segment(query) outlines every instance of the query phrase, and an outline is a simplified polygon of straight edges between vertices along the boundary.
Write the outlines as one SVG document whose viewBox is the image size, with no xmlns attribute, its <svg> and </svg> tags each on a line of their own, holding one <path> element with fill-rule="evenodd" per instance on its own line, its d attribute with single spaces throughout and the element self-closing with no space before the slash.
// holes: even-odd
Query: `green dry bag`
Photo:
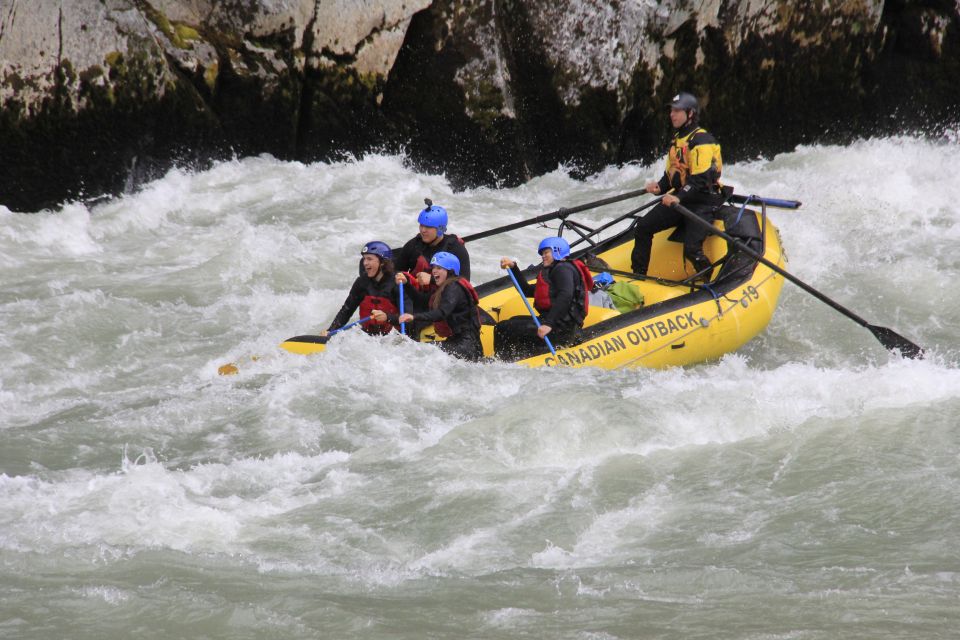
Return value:
<svg viewBox="0 0 960 640">
<path fill-rule="evenodd" d="M 627 282 L 615 282 L 607 288 L 607 292 L 610 296 L 619 313 L 626 313 L 641 307 L 644 301 L 643 295 L 638 288 Z"/>
</svg>

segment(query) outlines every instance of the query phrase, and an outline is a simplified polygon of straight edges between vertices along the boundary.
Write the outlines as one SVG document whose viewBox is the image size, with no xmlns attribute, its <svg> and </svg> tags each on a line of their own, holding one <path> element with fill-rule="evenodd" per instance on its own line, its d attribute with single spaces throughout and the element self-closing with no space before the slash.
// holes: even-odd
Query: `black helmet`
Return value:
<svg viewBox="0 0 960 640">
<path fill-rule="evenodd" d="M 689 112 L 693 111 L 692 118 L 696 118 L 699 112 L 699 104 L 697 98 L 693 94 L 685 92 L 680 92 L 674 96 L 668 106 L 675 109 L 680 109 Z"/>
</svg>

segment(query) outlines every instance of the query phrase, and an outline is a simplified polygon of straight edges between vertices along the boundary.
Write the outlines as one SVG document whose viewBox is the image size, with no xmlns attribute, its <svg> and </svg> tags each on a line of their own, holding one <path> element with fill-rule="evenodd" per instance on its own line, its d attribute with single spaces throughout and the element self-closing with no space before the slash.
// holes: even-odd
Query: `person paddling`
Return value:
<svg viewBox="0 0 960 640">
<path fill-rule="evenodd" d="M 720 178 L 722 170 L 721 148 L 716 139 L 699 125 L 699 102 L 693 94 L 680 91 L 670 102 L 670 119 L 675 132 L 667 157 L 665 171 L 658 182 L 647 182 L 646 191 L 652 194 L 664 194 L 661 203 L 637 220 L 634 230 L 635 242 L 631 257 L 631 271 L 644 276 L 648 271 L 653 235 L 671 227 L 683 228 L 684 258 L 692 263 L 695 273 L 701 273 L 700 279 L 709 281 L 711 275 L 708 269 L 711 263 L 704 253 L 703 244 L 708 232 L 704 226 L 686 222 L 682 214 L 672 208 L 678 202 L 712 225 L 712 213 L 724 200 Z"/>
<path fill-rule="evenodd" d="M 402 247 L 396 256 L 396 268 L 398 272 L 407 272 L 411 278 L 417 279 L 420 285 L 431 293 L 435 290 L 430 267 L 433 256 L 439 252 L 446 252 L 456 256 L 460 264 L 460 277 L 470 280 L 470 264 L 469 255 L 462 239 L 455 235 L 447 233 L 449 218 L 445 208 L 434 204 L 430 199 L 424 199 L 426 207 L 420 211 L 418 218 L 419 233 Z"/>
<path fill-rule="evenodd" d="M 469 281 L 461 275 L 460 259 L 448 252 L 437 252 L 431 259 L 431 276 L 437 288 L 430 296 L 427 305 L 428 311 L 402 314 L 398 320 L 421 326 L 433 323 L 436 333 L 446 340 L 437 343 L 442 350 L 462 359 L 477 361 L 483 357 L 480 337 L 479 296 Z M 397 283 L 407 283 L 408 279 L 405 274 L 399 273 L 394 277 Z"/>
<path fill-rule="evenodd" d="M 519 358 L 547 352 L 548 348 L 543 338 L 548 335 L 554 345 L 569 345 L 578 342 L 580 330 L 589 310 L 589 294 L 594 284 L 589 270 L 581 260 L 570 260 L 570 245 L 564 238 L 554 236 L 546 238 L 539 244 L 538 251 L 542 259 L 542 265 L 534 286 L 528 283 L 513 260 L 501 257 L 501 268 L 512 270 L 526 297 L 534 297 L 534 306 L 540 318 L 539 328 L 532 317 L 526 315 L 516 316 L 496 324 L 494 334 L 495 353 L 500 356 Z"/>
<path fill-rule="evenodd" d="M 361 317 L 370 316 L 370 320 L 362 324 L 363 330 L 370 334 L 386 334 L 399 326 L 400 288 L 394 278 L 395 270 L 392 251 L 388 245 L 380 241 L 370 241 L 361 250 L 361 264 L 363 271 L 354 282 L 344 303 L 327 330 L 321 332 L 320 336 L 326 336 L 332 331 L 345 325 L 352 315 L 359 308 Z M 408 292 L 404 291 L 404 307 L 410 309 L 411 302 Z"/>
</svg>

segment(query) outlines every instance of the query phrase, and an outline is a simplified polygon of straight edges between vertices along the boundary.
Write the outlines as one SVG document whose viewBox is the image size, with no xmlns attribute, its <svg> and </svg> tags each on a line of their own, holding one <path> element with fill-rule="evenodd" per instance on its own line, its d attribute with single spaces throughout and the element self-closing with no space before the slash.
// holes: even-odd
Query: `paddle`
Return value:
<svg viewBox="0 0 960 640">
<path fill-rule="evenodd" d="M 367 316 L 354 321 L 349 323 L 331 331 L 328 333 L 328 337 L 357 325 L 365 323 L 371 320 L 373 316 Z M 401 299 L 401 306 L 402 304 L 402 297 Z"/>
<path fill-rule="evenodd" d="M 527 226 L 559 218 L 563 219 L 572 214 L 644 195 L 649 193 L 644 189 L 629 192 L 616 196 L 570 208 L 561 208 L 555 211 L 485 231 L 460 237 L 462 241 L 467 242 L 481 239 Z M 731 203 L 739 204 L 760 203 L 775 207 L 789 209 L 798 209 L 801 205 L 801 201 L 772 198 L 762 196 L 734 194 L 727 200 Z M 607 228 L 613 224 L 633 215 L 660 202 L 661 196 L 606 225 L 597 231 Z"/>
<path fill-rule="evenodd" d="M 708 228 L 709 232 L 720 237 L 739 250 L 752 257 L 823 302 L 869 330 L 886 349 L 899 351 L 902 356 L 913 359 L 922 359 L 924 352 L 922 348 L 889 328 L 873 325 L 783 269 L 766 259 L 743 243 L 718 229 L 677 202 L 672 207 L 689 220 Z"/>
<path fill-rule="evenodd" d="M 803 204 L 799 201 L 771 198 L 760 196 L 750 195 L 746 196 L 737 194 L 733 194 L 728 198 L 728 202 L 735 204 L 741 204 L 758 203 L 779 208 L 790 209 L 797 209 Z"/>
<path fill-rule="evenodd" d="M 402 316 L 404 315 L 404 285 L 402 281 L 398 283 L 399 287 L 399 315 Z M 401 334 L 406 335 L 405 327 L 405 323 L 401 321 L 400 326 Z"/>
<path fill-rule="evenodd" d="M 326 336 L 310 335 L 297 336 L 286 340 L 285 342 L 304 342 L 325 344 L 329 337 L 359 324 L 367 322 L 371 320 L 372 316 L 367 316 L 342 326 L 329 332 Z M 218 375 L 233 375 L 238 373 L 239 369 L 235 363 L 228 363 L 218 368 Z M 258 356 L 251 356 L 251 360 L 257 361 Z"/>
<path fill-rule="evenodd" d="M 562 219 L 572 214 L 644 195 L 648 193 L 645 189 L 641 189 L 604 199 L 569 208 L 561 208 L 555 211 L 517 222 L 474 234 L 464 236 L 460 239 L 465 242 L 477 240 L 523 227 L 558 218 Z"/>
<path fill-rule="evenodd" d="M 538 330 L 542 326 L 515 276 L 511 268 L 506 268 L 507 272 L 514 285 L 525 305 Z M 543 339 L 548 347 L 552 355 L 556 356 L 556 352 L 548 336 L 544 334 Z"/>
</svg>

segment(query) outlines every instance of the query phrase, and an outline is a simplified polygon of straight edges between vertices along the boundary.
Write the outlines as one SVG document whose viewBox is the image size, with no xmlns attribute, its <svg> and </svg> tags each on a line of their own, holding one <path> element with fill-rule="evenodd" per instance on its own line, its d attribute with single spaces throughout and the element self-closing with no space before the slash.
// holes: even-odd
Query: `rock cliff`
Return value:
<svg viewBox="0 0 960 640">
<path fill-rule="evenodd" d="M 419 168 L 445 172 L 456 186 L 517 183 L 564 163 L 586 174 L 608 164 L 658 156 L 670 132 L 663 104 L 680 88 L 701 95 L 707 124 L 721 139 L 728 160 L 789 149 L 801 142 L 845 141 L 857 136 L 918 126 L 933 134 L 960 121 L 960 3 L 930 0 L 605 0 L 0 0 L 0 203 L 14 210 L 36 210 L 62 201 L 124 191 L 178 163 L 191 165 L 226 156 L 269 153 L 283 159 L 316 160 L 373 149 L 404 150 Z"/>
</svg>

